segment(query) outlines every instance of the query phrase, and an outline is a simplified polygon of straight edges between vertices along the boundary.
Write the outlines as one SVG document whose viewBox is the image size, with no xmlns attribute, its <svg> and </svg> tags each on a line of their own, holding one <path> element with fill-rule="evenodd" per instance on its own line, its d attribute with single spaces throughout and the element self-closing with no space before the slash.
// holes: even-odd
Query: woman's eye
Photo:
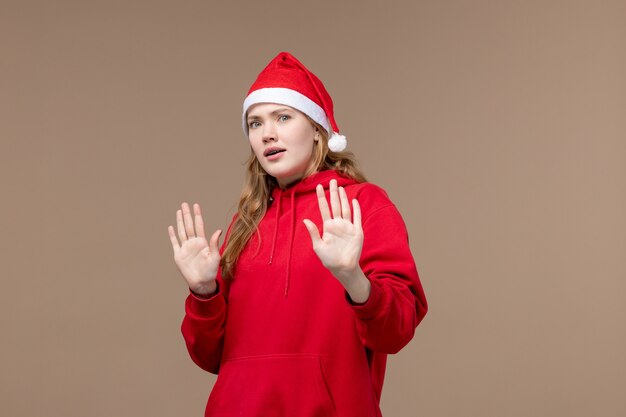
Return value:
<svg viewBox="0 0 626 417">
<path fill-rule="evenodd" d="M 249 128 L 255 128 L 259 126 L 261 124 L 257 121 L 253 121 L 249 123 Z"/>
<path fill-rule="evenodd" d="M 280 115 L 279 118 L 280 121 L 287 121 L 290 117 L 291 116 L 285 115 Z"/>
</svg>

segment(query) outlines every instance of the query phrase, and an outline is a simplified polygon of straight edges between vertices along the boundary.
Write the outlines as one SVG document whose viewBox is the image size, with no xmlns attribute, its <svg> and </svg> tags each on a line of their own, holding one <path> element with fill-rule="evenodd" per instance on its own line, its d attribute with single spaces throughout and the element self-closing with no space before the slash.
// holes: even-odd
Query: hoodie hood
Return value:
<svg viewBox="0 0 626 417">
<path fill-rule="evenodd" d="M 290 282 L 293 242 L 295 233 L 297 204 L 302 200 L 302 204 L 315 204 L 317 207 L 316 188 L 318 184 L 322 184 L 328 199 L 329 186 L 332 179 L 336 179 L 338 186 L 345 186 L 357 183 L 357 181 L 342 175 L 338 172 L 334 170 L 325 170 L 313 174 L 303 179 L 291 186 L 283 190 L 279 187 L 275 187 L 271 192 L 271 196 L 269 202 L 270 205 L 277 205 L 274 213 L 276 226 L 272 238 L 270 256 L 268 260 L 268 264 L 272 264 L 274 257 L 279 226 L 279 220 L 280 216 L 287 212 L 290 212 L 288 251 L 288 262 L 285 280 L 285 296 L 287 298 Z M 284 210 L 285 202 L 282 200 L 291 200 L 288 208 Z M 320 227 L 320 233 L 324 232 Z"/>
<path fill-rule="evenodd" d="M 336 179 L 339 187 L 357 183 L 357 181 L 348 177 L 344 176 L 335 170 L 325 170 L 314 173 L 289 187 L 283 190 L 279 187 L 275 187 L 271 192 L 272 198 L 276 199 L 278 195 L 282 195 L 284 199 L 286 195 L 291 193 L 300 194 L 311 192 L 315 192 L 316 187 L 318 184 L 322 184 L 325 190 L 329 190 L 330 179 Z"/>
</svg>

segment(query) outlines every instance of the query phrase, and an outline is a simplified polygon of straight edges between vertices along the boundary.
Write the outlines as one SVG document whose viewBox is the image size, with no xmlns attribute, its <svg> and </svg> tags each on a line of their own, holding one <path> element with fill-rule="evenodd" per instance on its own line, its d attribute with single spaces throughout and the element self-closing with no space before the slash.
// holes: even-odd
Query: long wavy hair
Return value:
<svg viewBox="0 0 626 417">
<path fill-rule="evenodd" d="M 273 189 L 278 186 L 277 180 L 265 172 L 252 150 L 246 163 L 247 171 L 243 189 L 238 204 L 238 212 L 234 222 L 231 227 L 223 254 L 220 263 L 223 279 L 234 279 L 236 265 L 239 257 L 244 248 L 254 232 L 259 233 L 257 227 L 267 210 L 268 206 L 268 201 Z M 316 172 L 332 169 L 337 171 L 341 174 L 360 182 L 368 182 L 358 166 L 354 154 L 349 151 L 334 152 L 329 149 L 328 144 L 329 135 L 324 128 L 305 115 L 322 137 L 314 143 L 313 157 L 310 165 L 303 177 L 303 179 Z"/>
</svg>

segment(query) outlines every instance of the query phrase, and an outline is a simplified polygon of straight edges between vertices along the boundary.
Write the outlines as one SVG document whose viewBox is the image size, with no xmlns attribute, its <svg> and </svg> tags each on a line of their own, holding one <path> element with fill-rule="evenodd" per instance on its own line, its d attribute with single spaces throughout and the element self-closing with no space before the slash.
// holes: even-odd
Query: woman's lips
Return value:
<svg viewBox="0 0 626 417">
<path fill-rule="evenodd" d="M 267 159 L 271 161 L 274 160 L 278 159 L 283 155 L 285 151 L 284 150 L 277 153 L 266 156 Z"/>
<path fill-rule="evenodd" d="M 283 151 L 286 149 L 274 146 L 271 146 L 264 151 L 264 156 L 268 156 L 270 153 L 274 153 L 279 151 Z"/>
</svg>

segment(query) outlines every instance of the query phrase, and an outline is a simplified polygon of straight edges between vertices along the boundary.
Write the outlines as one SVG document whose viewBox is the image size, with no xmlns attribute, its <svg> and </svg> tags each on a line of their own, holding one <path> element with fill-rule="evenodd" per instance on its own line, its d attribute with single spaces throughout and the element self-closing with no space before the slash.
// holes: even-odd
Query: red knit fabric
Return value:
<svg viewBox="0 0 626 417">
<path fill-rule="evenodd" d="M 410 249 L 405 225 L 400 214 L 383 189 L 370 183 L 357 183 L 331 170 L 313 174 L 287 190 L 273 189 L 274 200 L 259 225 L 260 239 L 254 234 L 239 258 L 234 280 L 225 282 L 218 273 L 218 292 L 206 301 L 190 294 L 187 299 L 182 331 L 191 359 L 202 368 L 219 376 L 207 403 L 205 416 L 358 417 L 381 417 L 380 404 L 387 355 L 399 351 L 413 338 L 415 329 L 427 312 L 427 303 Z M 320 182 L 328 192 L 330 179 L 336 179 L 346 190 L 349 200 L 357 198 L 361 207 L 364 238 L 360 267 L 371 282 L 371 294 L 365 304 L 354 304 L 338 280 L 324 267 L 312 248 L 311 239 L 301 219 L 308 218 L 322 231 L 322 222 L 314 187 Z"/>
</svg>

